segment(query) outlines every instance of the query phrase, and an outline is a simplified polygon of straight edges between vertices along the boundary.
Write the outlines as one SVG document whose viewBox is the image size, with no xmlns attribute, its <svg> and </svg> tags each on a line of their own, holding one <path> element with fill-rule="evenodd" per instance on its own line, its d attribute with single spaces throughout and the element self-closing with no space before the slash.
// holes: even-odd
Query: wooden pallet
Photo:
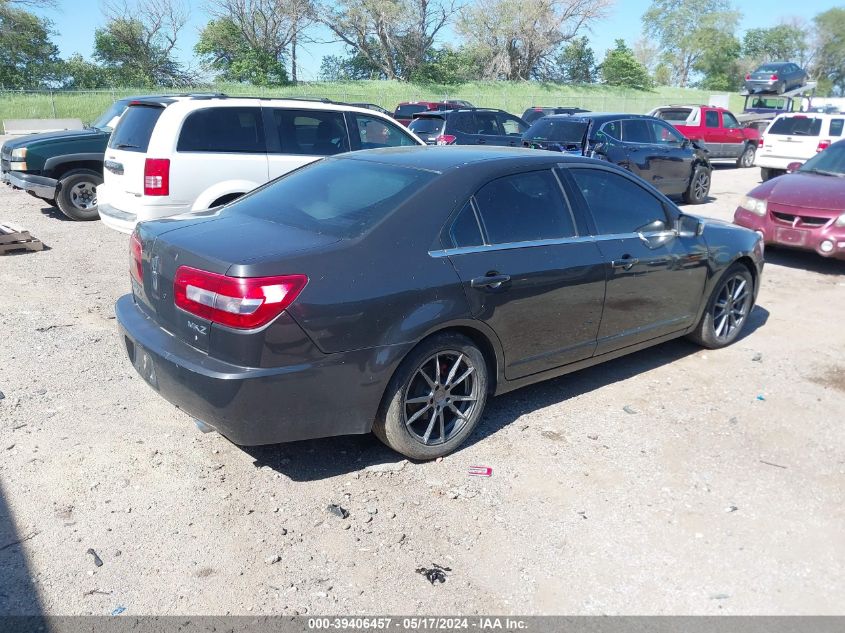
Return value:
<svg viewBox="0 0 845 633">
<path fill-rule="evenodd" d="M 43 243 L 36 238 L 33 238 L 30 233 L 22 228 L 12 224 L 4 224 L 0 223 L 0 255 L 6 254 L 12 251 L 22 250 L 31 251 L 39 251 L 43 250 Z"/>
</svg>

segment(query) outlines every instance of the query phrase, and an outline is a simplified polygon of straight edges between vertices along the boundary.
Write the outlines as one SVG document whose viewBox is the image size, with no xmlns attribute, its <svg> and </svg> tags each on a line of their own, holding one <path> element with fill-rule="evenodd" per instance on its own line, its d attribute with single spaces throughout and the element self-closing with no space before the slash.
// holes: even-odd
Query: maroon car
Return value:
<svg viewBox="0 0 845 633">
<path fill-rule="evenodd" d="M 413 119 L 413 115 L 419 113 L 431 110 L 437 110 L 442 111 L 459 107 L 473 107 L 468 101 L 458 100 L 447 100 L 443 101 L 421 101 L 403 102 L 398 105 L 393 114 L 393 116 L 398 122 L 407 127 Z"/>
<path fill-rule="evenodd" d="M 757 187 L 742 199 L 735 213 L 734 223 L 754 230 L 762 235 L 766 244 L 813 250 L 823 256 L 845 259 L 845 141 L 839 141 L 804 163 L 793 163 L 789 165 L 788 174 L 770 180 Z"/>
</svg>

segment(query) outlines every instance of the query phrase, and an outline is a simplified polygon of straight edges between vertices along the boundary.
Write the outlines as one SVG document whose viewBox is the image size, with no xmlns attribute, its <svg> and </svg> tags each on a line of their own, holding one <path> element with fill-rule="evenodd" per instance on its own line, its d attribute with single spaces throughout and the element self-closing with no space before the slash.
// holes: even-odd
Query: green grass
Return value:
<svg viewBox="0 0 845 633">
<path fill-rule="evenodd" d="M 273 97 L 323 97 L 337 100 L 375 103 L 392 111 L 400 101 L 452 98 L 465 99 L 479 106 L 500 108 L 518 115 L 532 105 L 577 106 L 594 111 L 610 111 L 642 113 L 661 105 L 687 103 L 707 103 L 712 92 L 698 90 L 661 87 L 649 92 L 598 85 L 563 85 L 534 82 L 473 82 L 456 86 L 411 84 L 397 81 L 360 81 L 339 83 L 313 82 L 277 88 L 265 88 L 235 84 L 221 84 L 192 89 L 199 92 L 218 91 L 228 94 Z M 117 98 L 133 95 L 172 93 L 172 90 L 138 89 L 129 88 L 98 91 L 13 92 L 0 90 L 0 120 L 20 118 L 77 118 L 90 123 Z M 739 111 L 742 107 L 742 97 L 735 94 L 730 96 L 732 109 Z"/>
</svg>

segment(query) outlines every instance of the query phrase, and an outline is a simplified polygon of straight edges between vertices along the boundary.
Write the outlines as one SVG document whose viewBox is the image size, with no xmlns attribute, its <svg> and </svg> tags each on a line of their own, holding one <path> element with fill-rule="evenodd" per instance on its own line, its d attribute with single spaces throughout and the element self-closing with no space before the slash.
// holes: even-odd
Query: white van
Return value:
<svg viewBox="0 0 845 633">
<path fill-rule="evenodd" d="M 845 122 L 845 114 L 808 113 L 786 113 L 777 116 L 764 132 L 760 147 L 757 152 L 755 164 L 761 168 L 761 178 L 765 181 L 785 173 L 789 163 L 806 161 L 825 149 L 835 142 L 842 139 Z"/>
<path fill-rule="evenodd" d="M 97 188 L 100 218 L 109 228 L 131 233 L 137 222 L 211 208 L 231 201 L 266 182 L 325 156 L 362 149 L 424 144 L 418 137 L 389 117 L 374 111 L 323 100 L 319 101 L 279 99 L 231 98 L 224 96 L 182 96 L 135 100 L 130 104 L 112 133 L 104 158 L 104 183 Z"/>
</svg>

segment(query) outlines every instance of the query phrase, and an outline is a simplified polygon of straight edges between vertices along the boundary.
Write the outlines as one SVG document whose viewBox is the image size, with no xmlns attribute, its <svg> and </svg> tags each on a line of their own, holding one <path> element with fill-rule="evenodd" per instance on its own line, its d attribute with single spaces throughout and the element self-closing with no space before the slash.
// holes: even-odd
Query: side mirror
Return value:
<svg viewBox="0 0 845 633">
<path fill-rule="evenodd" d="M 676 229 L 679 236 L 688 238 L 700 236 L 703 234 L 704 228 L 704 224 L 702 220 L 696 217 L 688 215 L 681 215 L 677 221 Z"/>
<path fill-rule="evenodd" d="M 799 162 L 795 162 L 789 163 L 787 166 L 787 173 L 793 173 L 798 170 L 802 167 L 803 163 Z"/>
</svg>

